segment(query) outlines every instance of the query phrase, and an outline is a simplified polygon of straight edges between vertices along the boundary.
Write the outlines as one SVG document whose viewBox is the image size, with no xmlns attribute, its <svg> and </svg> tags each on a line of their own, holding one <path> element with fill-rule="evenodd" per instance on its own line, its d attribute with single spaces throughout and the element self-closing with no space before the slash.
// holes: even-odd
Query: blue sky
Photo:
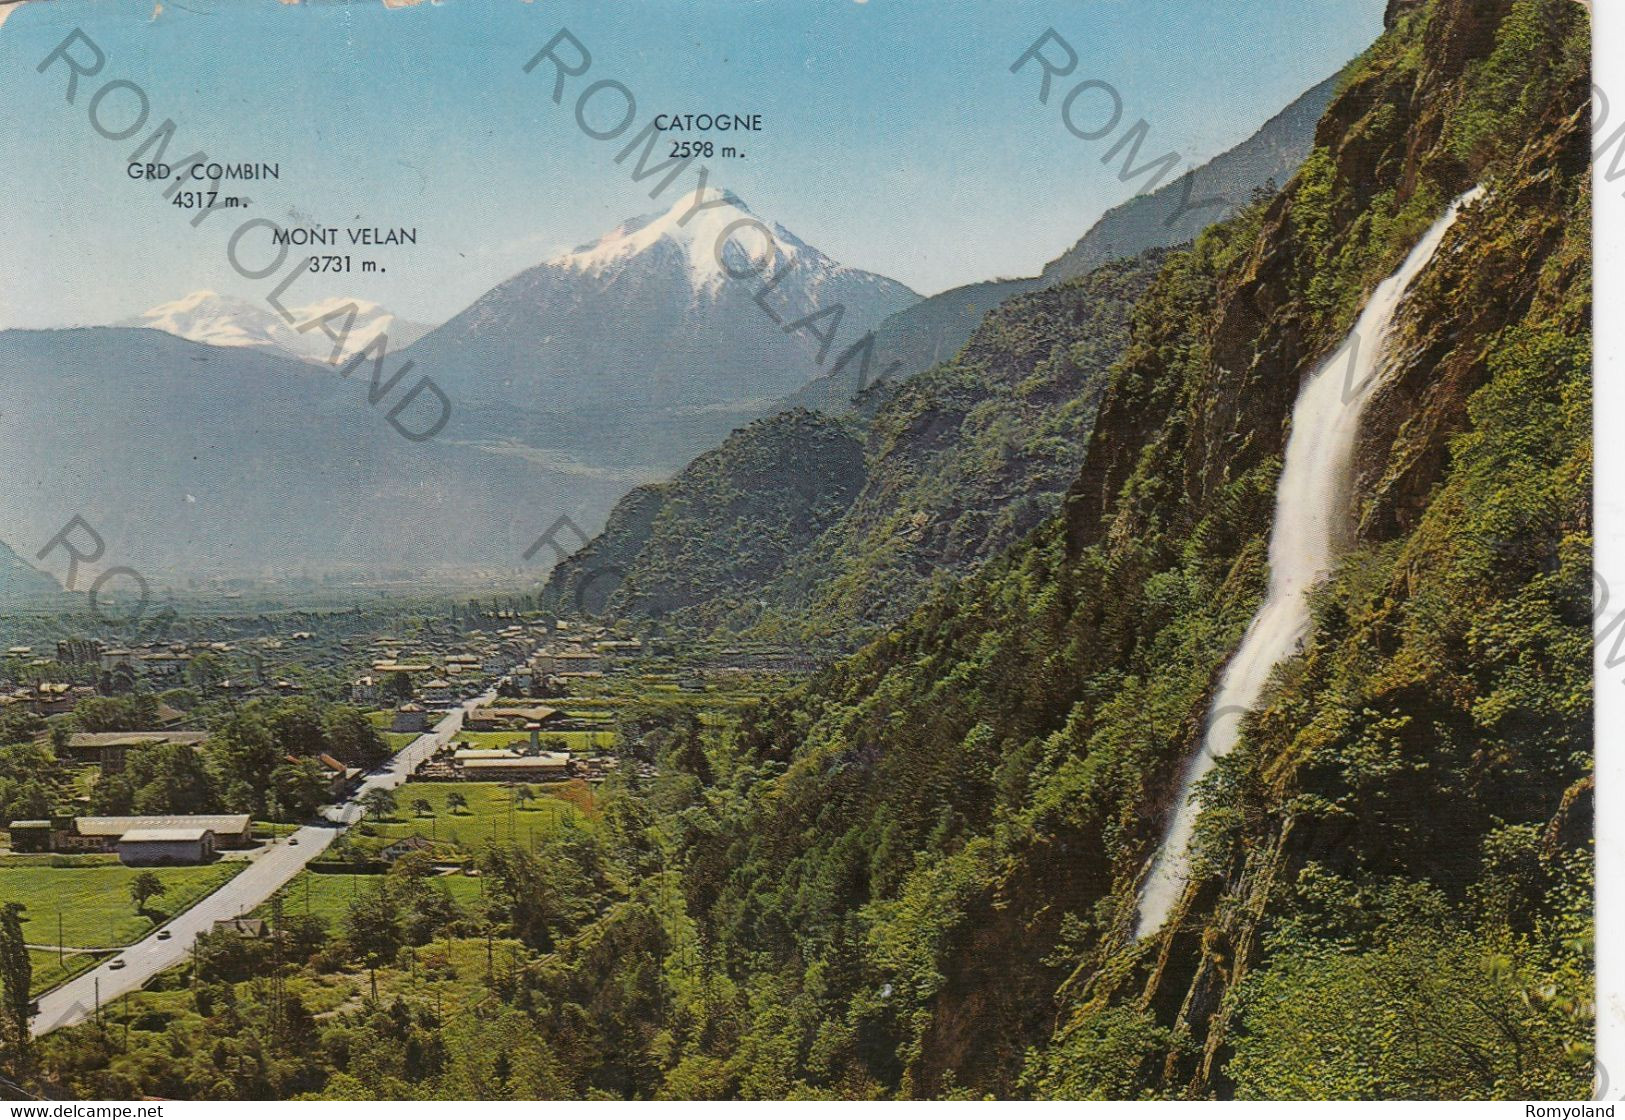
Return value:
<svg viewBox="0 0 1625 1120">
<path fill-rule="evenodd" d="M 178 124 L 174 150 L 282 164 L 280 182 L 244 185 L 254 216 L 326 225 L 417 226 L 417 247 L 378 252 L 386 273 L 330 279 L 290 292 L 292 300 L 356 294 L 414 319 L 438 323 L 511 274 L 662 204 L 612 158 L 653 112 L 760 112 L 764 132 L 711 137 L 746 149 L 744 161 L 711 160 L 712 180 L 838 260 L 888 275 L 926 293 L 992 276 L 1033 274 L 1139 186 L 1100 161 L 1121 132 L 1088 144 L 1063 129 L 1058 106 L 1069 85 L 1088 76 L 1112 83 L 1124 99 L 1124 125 L 1144 116 L 1150 127 L 1143 156 L 1175 151 L 1197 164 L 1246 137 L 1290 100 L 1365 48 L 1380 31 L 1381 0 L 705 0 L 625 2 L 455 0 L 392 11 L 375 2 L 288 5 L 271 0 L 166 0 L 160 16 L 126 0 L 54 0 L 26 5 L 0 28 L 0 95 L 11 109 L 0 137 L 0 165 L 11 171 L 0 227 L 7 281 L 0 291 L 0 328 L 108 322 L 203 287 L 261 301 L 269 285 L 240 279 L 225 261 L 226 237 L 244 216 L 219 213 L 194 230 L 154 185 L 125 177 L 126 155 L 165 116 Z M 599 77 L 619 79 L 638 97 L 636 125 L 620 143 L 593 141 L 576 127 L 573 95 Z M 147 92 L 153 119 L 129 141 L 106 141 L 92 129 L 86 106 L 98 84 L 128 78 Z M 523 74 L 521 65 L 563 26 L 593 51 L 593 68 L 553 104 L 550 73 Z M 1034 68 L 1012 75 L 1008 66 L 1049 26 L 1078 49 L 1078 70 L 1040 106 Z M 82 27 L 106 53 L 105 69 L 65 104 L 66 70 L 35 67 L 73 27 Z M 109 95 L 107 120 L 123 120 L 117 95 Z"/>
</svg>

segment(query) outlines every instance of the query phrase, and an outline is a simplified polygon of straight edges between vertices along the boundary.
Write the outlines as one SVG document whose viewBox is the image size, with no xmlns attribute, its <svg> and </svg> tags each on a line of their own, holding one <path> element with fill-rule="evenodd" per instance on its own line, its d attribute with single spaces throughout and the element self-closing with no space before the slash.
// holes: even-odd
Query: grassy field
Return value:
<svg viewBox="0 0 1625 1120">
<path fill-rule="evenodd" d="M 375 875 L 330 874 L 302 871 L 279 892 L 283 914 L 289 916 L 309 913 L 325 919 L 331 934 L 338 934 L 342 919 L 355 898 L 373 889 L 383 877 Z M 480 897 L 482 885 L 480 878 L 456 874 L 437 877 L 433 882 L 445 888 L 459 905 L 467 907 Z M 273 903 L 269 901 L 254 912 L 257 917 L 268 918 L 274 913 Z"/>
<path fill-rule="evenodd" d="M 412 835 L 471 848 L 490 838 L 527 840 L 571 820 L 582 824 L 586 819 L 582 811 L 590 796 L 582 784 L 531 786 L 537 797 L 519 806 L 508 786 L 493 782 L 411 782 L 396 790 L 397 809 L 390 819 L 367 821 L 362 827 L 360 841 L 365 847 L 377 847 Z M 467 800 L 467 808 L 453 812 L 446 801 L 456 791 Z M 429 805 L 429 814 L 420 815 L 413 805 L 421 799 Z"/>
<path fill-rule="evenodd" d="M 32 967 L 31 994 L 37 996 L 90 969 L 106 958 L 106 954 L 99 953 L 65 954 L 60 964 L 55 950 L 31 950 L 29 952 Z"/>
<path fill-rule="evenodd" d="M 613 734 L 607 729 L 600 732 L 578 731 L 542 731 L 540 737 L 544 749 L 559 749 L 552 745 L 563 739 L 565 749 L 575 753 L 588 753 L 595 750 L 607 750 L 612 746 Z M 528 734 L 523 731 L 503 731 L 499 732 L 460 732 L 454 737 L 456 742 L 468 742 L 481 749 L 490 749 L 507 747 L 517 742 L 528 743 Z"/>
<path fill-rule="evenodd" d="M 24 937 L 31 944 L 55 945 L 58 937 L 57 919 L 60 906 L 62 941 L 69 946 L 96 948 L 127 945 L 141 938 L 172 915 L 189 907 L 248 865 L 235 861 L 197 867 L 152 868 L 166 887 L 166 893 L 148 901 L 148 914 L 137 914 L 128 887 L 140 870 L 113 863 L 66 867 L 15 865 L 9 860 L 0 865 L 0 901 L 24 903 Z"/>
<path fill-rule="evenodd" d="M 388 744 L 392 752 L 397 753 L 419 738 L 421 733 L 399 732 L 386 731 L 381 732 L 382 737 Z"/>
</svg>

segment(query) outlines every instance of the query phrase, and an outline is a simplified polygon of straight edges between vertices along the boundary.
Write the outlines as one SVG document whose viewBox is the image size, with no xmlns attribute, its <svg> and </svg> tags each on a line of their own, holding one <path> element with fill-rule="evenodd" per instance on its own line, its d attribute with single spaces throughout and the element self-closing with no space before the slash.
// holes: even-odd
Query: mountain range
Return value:
<svg viewBox="0 0 1625 1120">
<path fill-rule="evenodd" d="M 244 347 L 264 350 L 307 361 L 328 364 L 346 361 L 381 333 L 387 335 L 391 349 L 401 349 L 424 334 L 428 327 L 402 319 L 371 301 L 338 297 L 304 307 L 289 309 L 292 322 L 268 308 L 203 289 L 113 325 L 160 330 L 180 338 L 220 347 Z M 323 321 L 337 339 L 323 332 Z"/>
<path fill-rule="evenodd" d="M 405 356 L 430 370 L 455 399 L 477 404 L 499 402 L 549 412 L 635 414 L 645 430 L 659 422 L 642 410 L 691 409 L 777 399 L 813 379 L 833 353 L 920 297 L 900 283 L 836 263 L 779 224 L 759 218 L 733 193 L 704 187 L 680 198 L 666 211 L 627 221 L 595 242 L 557 256 L 499 285 L 406 350 Z"/>
<path fill-rule="evenodd" d="M 988 316 L 957 357 L 909 379 L 884 385 L 869 413 L 838 416 L 799 408 L 743 428 L 668 481 L 638 489 L 617 505 L 601 535 L 558 565 L 550 576 L 542 600 L 557 608 L 649 618 L 676 626 L 722 629 L 819 648 L 854 648 L 944 586 L 1008 548 L 1055 512 L 1080 467 L 1106 376 L 1127 345 L 1130 314 L 1167 253 L 1153 248 L 1132 259 L 1107 262 L 1085 276 L 1009 299 Z"/>
<path fill-rule="evenodd" d="M 13 550 L 0 542 L 0 599 L 13 600 L 51 598 L 61 593 L 62 589 L 56 580 L 19 557 Z"/>
<path fill-rule="evenodd" d="M 112 327 L 0 332 L 0 382 L 29 412 L 0 414 L 9 435 L 0 462 L 25 484 L 0 497 L 0 539 L 36 549 L 74 513 L 90 517 L 132 563 L 160 570 L 255 574 L 295 565 L 344 568 L 545 565 L 551 551 L 523 559 L 536 535 L 562 515 L 592 534 L 629 489 L 668 477 L 751 421 L 816 397 L 844 412 L 844 391 L 830 392 L 826 370 L 870 329 L 882 338 L 913 337 L 918 320 L 900 319 L 917 307 L 951 308 L 956 323 L 907 362 L 911 374 L 941 347 L 962 345 L 983 308 L 959 292 L 925 301 L 900 283 L 833 261 L 779 223 L 758 217 L 734 194 L 713 189 L 684 196 L 663 211 L 628 220 L 589 244 L 555 256 L 498 285 L 447 322 L 414 338 L 421 328 L 359 299 L 340 358 L 386 331 L 392 352 L 380 382 L 411 361 L 411 378 L 369 404 L 370 365 L 346 381 L 333 364 L 333 343 L 318 329 L 294 329 L 353 301 L 333 300 L 297 311 L 293 328 L 270 310 L 200 291 Z M 1294 109 L 1224 158 L 1231 168 L 1199 189 L 1243 194 L 1281 172 L 1307 141 L 1309 116 Z M 1187 236 L 1182 227 L 1133 215 L 1170 204 L 1169 187 L 1114 211 L 1044 273 L 1053 278 L 1106 245 Z M 450 421 L 424 445 L 400 439 L 385 414 L 421 376 L 447 396 Z M 1009 524 L 1025 528 L 1056 494 L 1053 481 L 1006 488 L 1008 500 L 1038 502 Z M 1190 221 L 1221 216 L 1216 205 L 1184 215 Z M 1037 277 L 1010 290 L 1034 290 Z"/>
<path fill-rule="evenodd" d="M 670 473 L 816 373 L 821 345 L 812 332 L 782 329 L 808 317 L 841 337 L 866 329 L 918 297 L 900 284 L 839 265 L 776 223 L 760 221 L 734 195 L 683 198 L 665 212 L 628 221 L 596 242 L 514 277 L 423 338 L 384 309 L 359 301 L 342 350 L 353 353 L 386 330 L 391 351 L 380 384 L 410 361 L 413 374 L 372 402 L 370 358 L 344 378 L 322 330 L 298 332 L 268 310 L 202 291 L 114 327 L 0 332 L 0 386 L 29 409 L 0 412 L 0 467 L 14 483 L 0 499 L 0 538 L 36 549 L 74 514 L 94 523 L 122 562 L 149 570 L 252 574 L 295 568 L 522 567 L 530 543 L 561 515 L 591 531 L 631 486 Z M 387 417 L 421 376 L 430 379 L 449 401 L 449 421 L 437 438 L 420 443 L 403 439 Z M 753 300 L 762 282 L 742 280 L 754 261 L 771 271 L 776 322 Z M 402 423 L 422 432 L 434 421 L 434 395 L 422 393 Z M 351 301 L 335 300 L 295 313 L 308 319 L 335 312 Z"/>
</svg>

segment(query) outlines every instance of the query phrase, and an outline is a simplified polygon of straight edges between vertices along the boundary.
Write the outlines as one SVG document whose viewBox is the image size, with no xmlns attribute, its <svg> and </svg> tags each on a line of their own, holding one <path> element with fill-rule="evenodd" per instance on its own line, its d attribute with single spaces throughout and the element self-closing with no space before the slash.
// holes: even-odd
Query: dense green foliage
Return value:
<svg viewBox="0 0 1625 1120">
<path fill-rule="evenodd" d="M 764 419 L 734 433 L 721 447 L 698 458 L 670 481 L 638 490 L 618 504 L 603 534 L 554 570 L 543 601 L 560 611 L 612 611 L 650 618 L 671 618 L 698 626 L 712 626 L 743 597 L 752 597 L 847 508 L 864 479 L 862 449 L 848 422 L 799 409 Z"/>
</svg>

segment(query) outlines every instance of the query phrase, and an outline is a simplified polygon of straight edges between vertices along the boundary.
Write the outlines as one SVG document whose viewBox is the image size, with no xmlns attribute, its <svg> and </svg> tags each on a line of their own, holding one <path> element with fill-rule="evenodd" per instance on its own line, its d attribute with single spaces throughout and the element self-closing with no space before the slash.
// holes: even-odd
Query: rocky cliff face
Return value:
<svg viewBox="0 0 1625 1120">
<path fill-rule="evenodd" d="M 1116 865 L 1118 917 L 1090 960 L 1065 1035 L 1114 1005 L 1138 1006 L 1176 1039 L 1149 1077 L 1164 1093 L 1228 1093 L 1248 975 L 1271 964 L 1271 945 L 1313 875 L 1407 871 L 1458 897 L 1486 874 L 1485 850 L 1501 821 L 1525 821 L 1545 835 L 1584 833 L 1588 804 L 1583 719 L 1590 688 L 1579 635 L 1589 542 L 1588 343 L 1589 290 L 1586 84 L 1573 45 L 1585 19 L 1572 5 L 1444 0 L 1428 5 L 1390 4 L 1392 31 L 1331 103 L 1301 176 L 1262 216 L 1254 248 L 1200 296 L 1213 307 L 1203 355 L 1173 380 L 1161 350 L 1142 349 L 1104 402 L 1086 467 L 1069 500 L 1069 542 L 1075 554 L 1154 534 L 1167 519 L 1169 492 L 1147 488 L 1146 455 L 1179 472 L 1176 506 L 1191 525 L 1223 509 L 1228 486 L 1274 464 L 1301 374 L 1334 345 L 1362 297 L 1443 199 L 1480 180 L 1488 192 L 1413 288 L 1389 351 L 1389 374 L 1366 413 L 1356 465 L 1358 578 L 1346 572 L 1323 597 L 1316 634 L 1252 724 L 1252 742 L 1226 780 L 1253 786 L 1224 805 L 1245 818 L 1211 849 L 1209 868 L 1160 935 L 1136 945 L 1125 936 L 1127 893 L 1156 834 L 1143 823 Z M 1541 603 L 1545 622 L 1528 615 L 1506 638 L 1529 656 L 1564 628 L 1549 710 L 1514 731 L 1483 711 L 1484 697 L 1508 691 L 1503 660 L 1465 616 L 1420 617 L 1447 595 L 1481 604 Z M 1356 743 L 1381 740 L 1410 775 L 1377 781 L 1345 756 Z M 1231 534 L 1229 582 L 1258 585 L 1255 533 Z M 1549 438 L 1552 445 L 1490 465 L 1479 456 Z M 1166 798 L 1151 794 L 1149 820 L 1166 815 Z M 1490 143 L 1482 115 L 1497 117 L 1502 136 Z M 1505 785 L 1514 771 L 1528 784 L 1515 797 Z M 1552 475 L 1543 496 L 1525 472 Z M 1536 876 L 1557 876 L 1554 848 Z M 1180 737 L 1193 742 L 1201 720 L 1189 718 Z M 1388 785 L 1381 808 L 1370 799 L 1373 785 Z M 1470 494 L 1497 507 L 1485 520 Z M 1551 750 L 1542 735 L 1580 750 Z"/>
</svg>

